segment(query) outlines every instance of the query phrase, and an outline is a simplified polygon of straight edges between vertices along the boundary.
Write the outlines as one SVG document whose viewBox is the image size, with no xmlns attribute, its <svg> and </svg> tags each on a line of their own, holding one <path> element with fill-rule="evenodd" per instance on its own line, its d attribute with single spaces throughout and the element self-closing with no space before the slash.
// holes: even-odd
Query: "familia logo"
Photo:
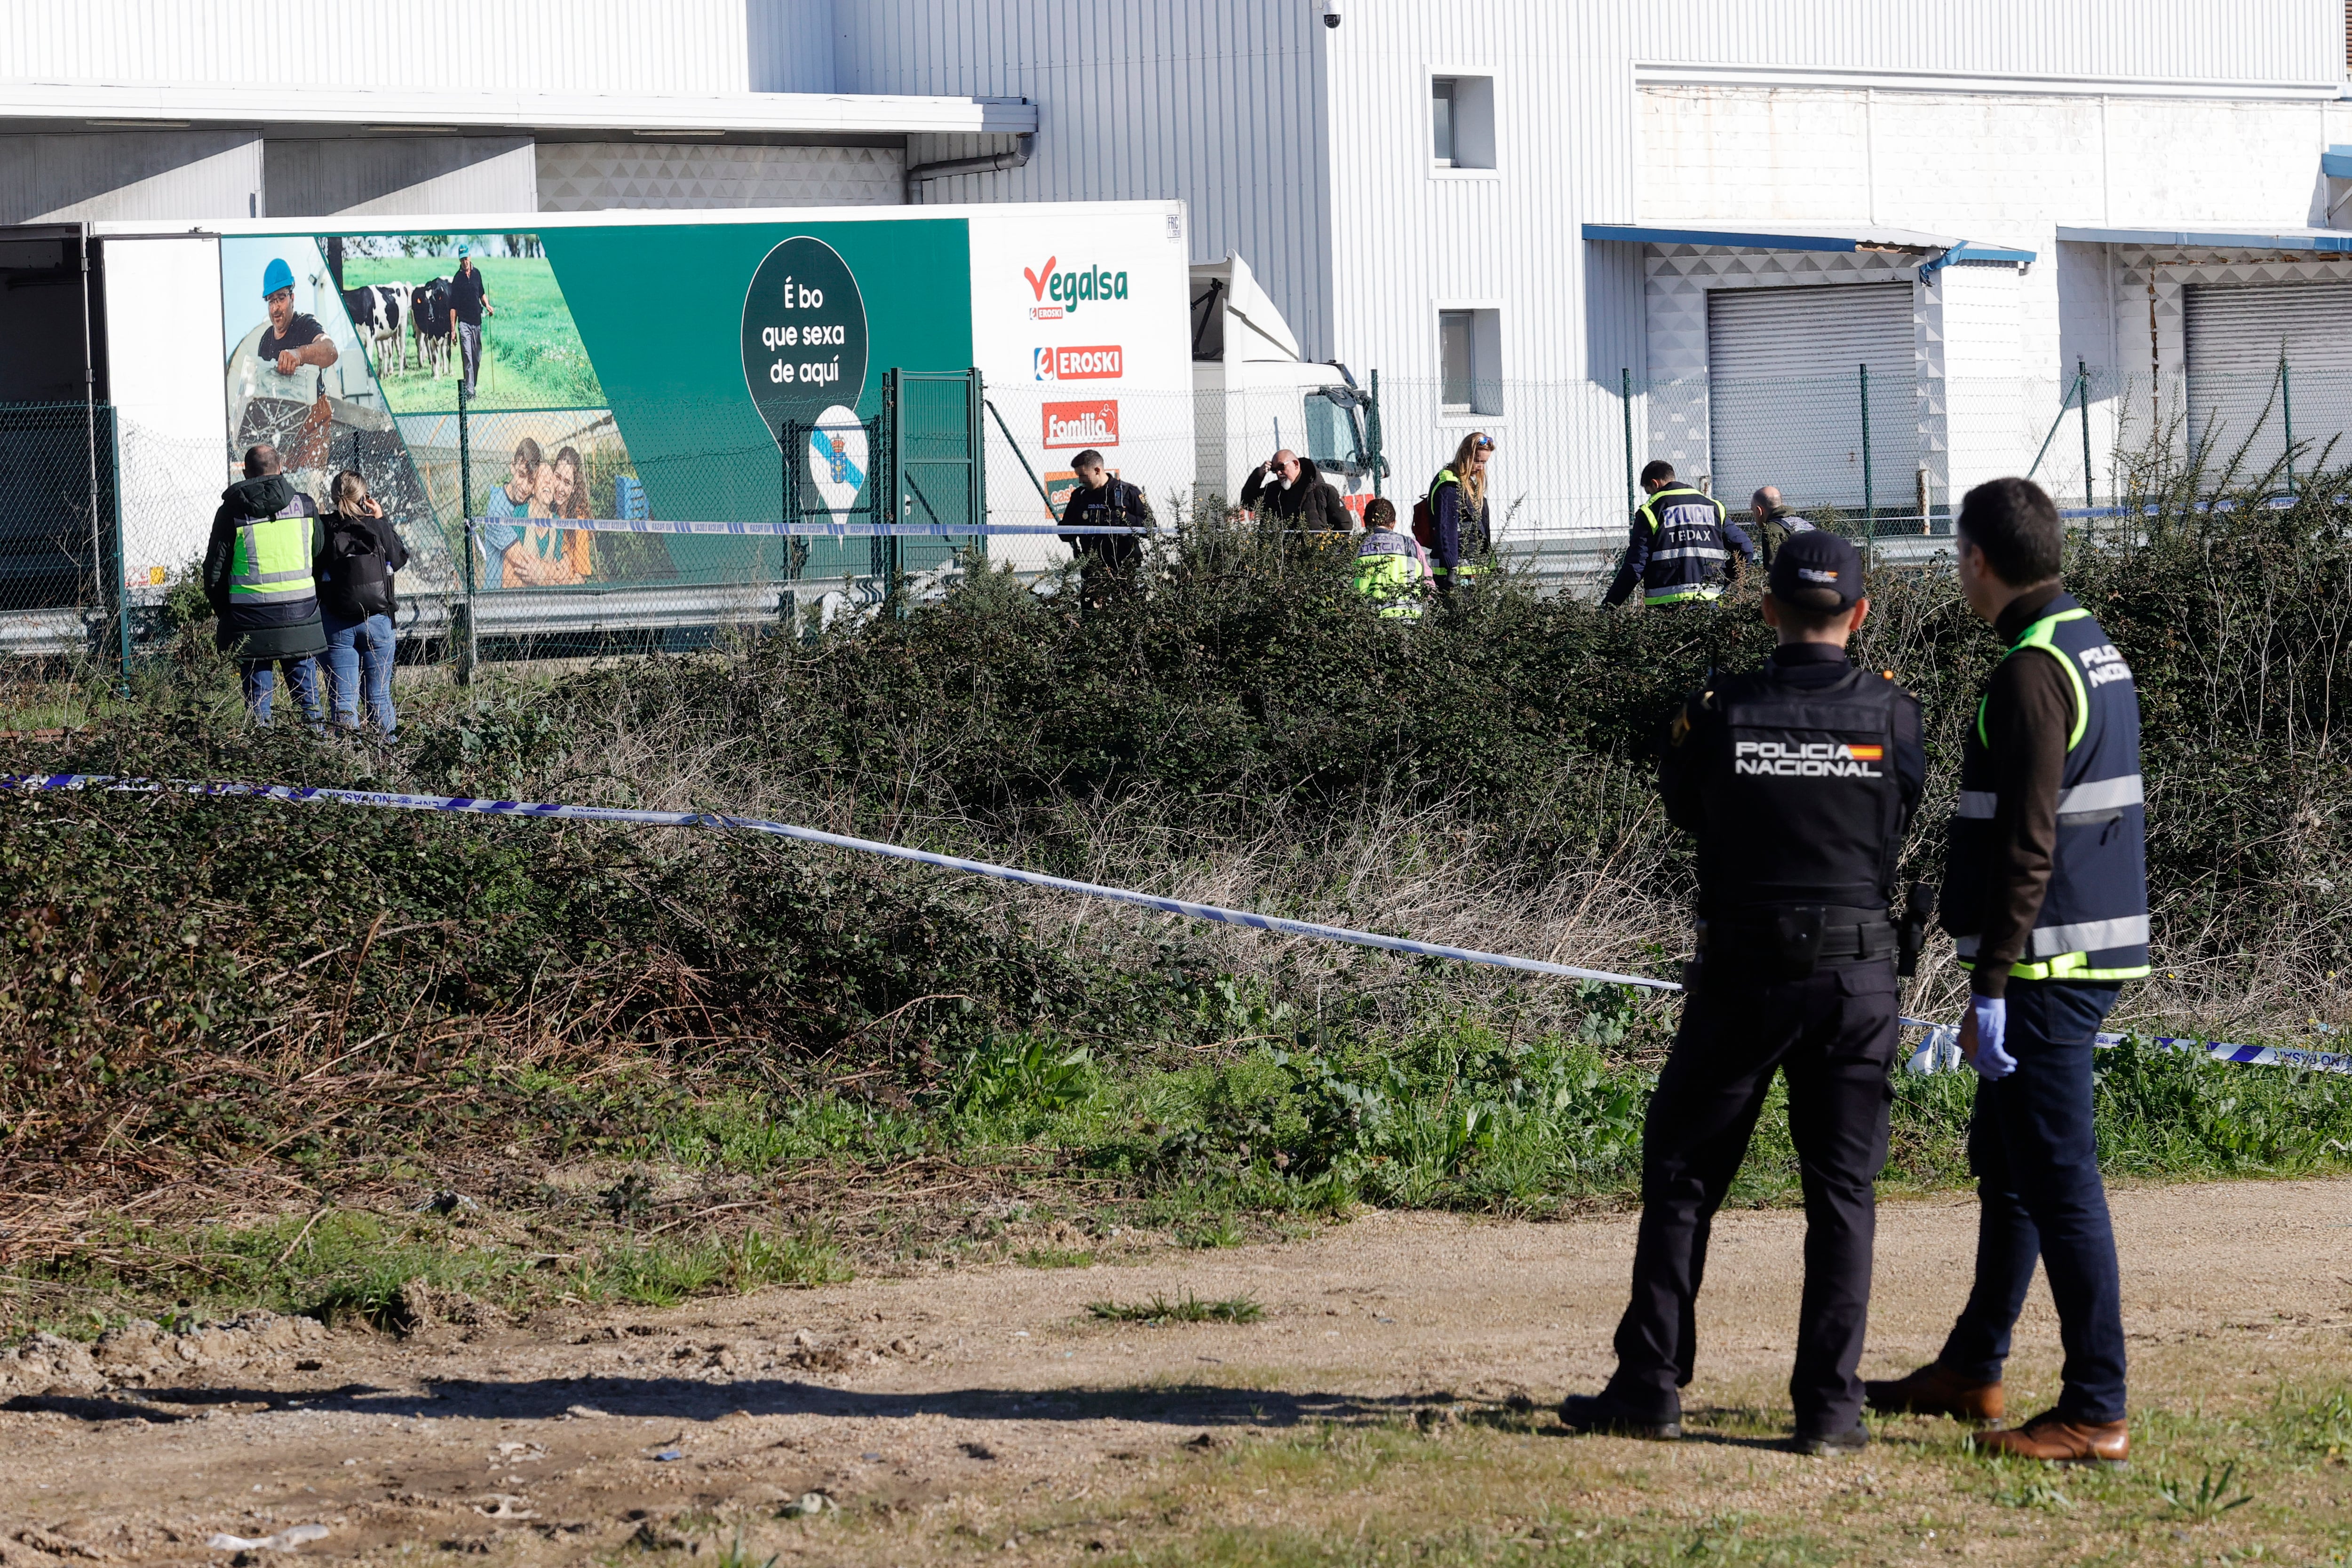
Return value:
<svg viewBox="0 0 2352 1568">
<path fill-rule="evenodd" d="M 1118 443 L 1118 405 L 1116 398 L 1075 402 L 1049 402 L 1042 404 L 1043 444 L 1047 449 L 1095 446 L 1116 446 Z"/>
<path fill-rule="evenodd" d="M 1076 347 L 1040 347 L 1034 351 L 1033 361 L 1036 381 L 1069 381 L 1120 378 L 1123 374 L 1123 349 L 1118 345 Z"/>
<path fill-rule="evenodd" d="M 1831 777 L 1877 779 L 1884 775 L 1867 765 L 1884 760 L 1884 746 L 1813 742 L 1741 741 L 1735 744 L 1735 772 L 1742 774 L 1810 778 Z"/>
<path fill-rule="evenodd" d="M 1058 319 L 1075 314 L 1082 301 L 1126 300 L 1129 297 L 1129 277 L 1125 271 L 1112 273 L 1092 266 L 1078 271 L 1056 270 L 1058 256 L 1049 256 L 1041 270 L 1023 269 L 1036 302 L 1030 310 L 1032 319 Z"/>
</svg>

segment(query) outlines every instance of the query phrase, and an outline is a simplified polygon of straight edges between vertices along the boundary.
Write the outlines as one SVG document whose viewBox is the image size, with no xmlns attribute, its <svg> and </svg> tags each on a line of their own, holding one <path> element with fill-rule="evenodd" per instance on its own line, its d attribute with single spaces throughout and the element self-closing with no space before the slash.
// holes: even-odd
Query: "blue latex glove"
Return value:
<svg viewBox="0 0 2352 1568">
<path fill-rule="evenodd" d="M 1982 1080 L 1997 1081 L 2013 1072 L 2018 1063 L 2004 1049 L 2006 1019 L 2006 998 L 1972 994 L 1969 1006 L 1975 1038 L 1972 1065 Z"/>
</svg>

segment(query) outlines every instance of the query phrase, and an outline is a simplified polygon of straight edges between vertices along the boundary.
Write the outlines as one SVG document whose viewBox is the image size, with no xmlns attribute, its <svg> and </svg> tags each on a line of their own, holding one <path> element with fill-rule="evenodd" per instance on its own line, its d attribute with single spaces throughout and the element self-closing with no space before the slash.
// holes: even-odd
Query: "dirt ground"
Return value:
<svg viewBox="0 0 2352 1568">
<path fill-rule="evenodd" d="M 615 1562 L 633 1550 L 719 1559 L 737 1536 L 787 1561 L 1105 1560 L 1105 1553 L 1181 1559 L 1182 1498 L 1217 1497 L 1217 1519 L 1246 1534 L 1265 1497 L 1311 1514 L 1356 1485 L 1345 1465 L 1310 1475 L 1307 1490 L 1232 1480 L 1237 1455 L 1306 1432 L 1457 1427 L 1498 1462 L 1577 1451 L 1617 1455 L 1619 1486 L 1578 1482 L 1594 1517 L 1744 1464 L 1747 1487 L 1848 1488 L 1857 1460 L 1804 1460 L 1774 1448 L 1800 1281 L 1801 1215 L 1742 1211 L 1717 1223 L 1692 1406 L 1749 1411 L 1753 1436 L 1670 1447 L 1561 1437 L 1549 1410 L 1564 1392 L 1598 1386 L 1625 1289 L 1634 1227 L 1627 1216 L 1534 1225 L 1416 1214 L 1371 1214 L 1307 1240 L 1046 1270 L 1011 1265 L 698 1301 L 676 1310 L 541 1313 L 522 1327 L 443 1325 L 402 1341 L 346 1330 L 252 1357 L 243 1368 L 142 1372 L 16 1397 L 0 1411 L 0 1557 L 8 1565 L 227 1560 L 215 1532 L 257 1540 L 310 1522 L 328 1531 L 299 1550 L 311 1558 L 487 1552 L 520 1563 Z M 2352 1181 L 2138 1188 L 2115 1194 L 2140 1407 L 2210 1409 L 2352 1374 Z M 1895 1373 L 1932 1356 L 1965 1289 L 1975 1214 L 1969 1201 L 1944 1198 L 1885 1206 L 1866 1376 Z M 1261 1302 L 1261 1322 L 1146 1325 L 1096 1321 L 1087 1303 L 1188 1294 Z M 2055 1391 L 2056 1322 L 2038 1284 L 2011 1368 L 2012 1410 L 2035 1408 Z M 1906 1514 L 1885 1545 L 1932 1555 L 1934 1531 Z M 807 1518 L 783 1511 L 810 1491 L 830 1502 Z"/>
</svg>

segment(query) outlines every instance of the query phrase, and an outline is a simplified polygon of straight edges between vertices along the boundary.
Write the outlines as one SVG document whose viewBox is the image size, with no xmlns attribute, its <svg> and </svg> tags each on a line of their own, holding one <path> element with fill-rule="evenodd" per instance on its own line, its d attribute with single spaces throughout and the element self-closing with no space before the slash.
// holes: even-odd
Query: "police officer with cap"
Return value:
<svg viewBox="0 0 2352 1568">
<path fill-rule="evenodd" d="M 1798 1450 L 1817 1455 L 1855 1450 L 1868 1442 L 1856 1370 L 1864 1342 L 1874 1230 L 1874 1182 L 1888 1150 L 1890 1071 L 1897 1047 L 1897 952 L 1915 953 L 1923 915 L 1915 897 L 1901 930 L 1888 914 L 1899 852 L 1927 773 L 1918 703 L 1886 673 L 1855 669 L 1844 646 L 1869 612 L 1858 553 L 1843 538 L 1820 531 L 1794 536 L 1775 555 L 1762 611 L 1780 644 L 1760 672 L 1713 678 L 1670 726 L 1660 782 L 1669 819 L 1698 840 L 1697 960 L 1687 968 L 1685 1012 L 1645 1120 L 1641 1218 L 1631 1301 L 1614 1335 L 1618 1368 L 1601 1395 L 1570 1396 L 1559 1413 L 1573 1429 L 1662 1438 L 1680 1436 L 1680 1396 L 1696 1362 L 1695 1311 L 1712 1219 L 1741 1164 L 1775 1071 L 1784 1072 L 1807 1212 L 1806 1269 L 1791 1386 Z"/>
</svg>

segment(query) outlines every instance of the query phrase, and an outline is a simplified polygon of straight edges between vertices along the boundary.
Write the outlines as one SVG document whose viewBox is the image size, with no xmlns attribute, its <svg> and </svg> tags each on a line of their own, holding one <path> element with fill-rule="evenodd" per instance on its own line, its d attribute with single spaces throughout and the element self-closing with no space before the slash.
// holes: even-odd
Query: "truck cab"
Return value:
<svg viewBox="0 0 2352 1568">
<path fill-rule="evenodd" d="M 1370 398 L 1342 362 L 1306 361 L 1294 334 L 1240 256 L 1230 254 L 1222 260 L 1191 267 L 1191 321 L 1196 444 L 1195 505 L 1234 507 L 1251 473 L 1278 449 L 1289 448 L 1311 461 L 1359 518 L 1374 494 L 1375 413 Z"/>
</svg>

